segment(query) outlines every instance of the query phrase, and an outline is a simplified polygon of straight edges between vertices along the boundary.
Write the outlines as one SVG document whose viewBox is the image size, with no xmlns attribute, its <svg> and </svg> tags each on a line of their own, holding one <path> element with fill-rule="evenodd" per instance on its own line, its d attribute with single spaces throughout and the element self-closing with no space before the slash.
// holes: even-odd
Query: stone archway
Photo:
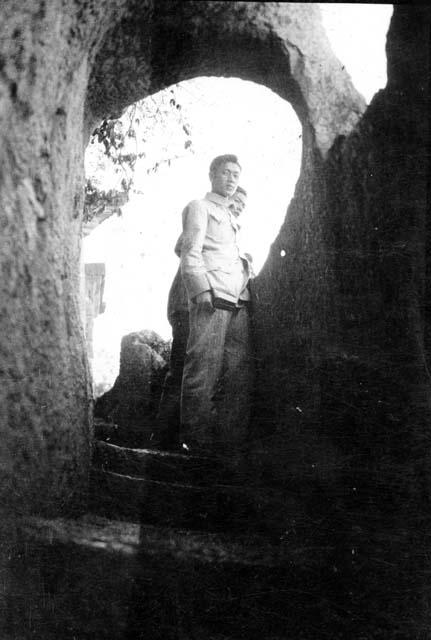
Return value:
<svg viewBox="0 0 431 640">
<path fill-rule="evenodd" d="M 150 10 L 143 5 L 139 13 L 125 18 L 108 33 L 96 59 L 89 85 L 87 106 L 91 117 L 99 119 L 108 113 L 114 113 L 140 98 L 180 81 L 202 75 L 236 76 L 268 87 L 292 104 L 304 128 L 308 129 L 319 150 L 324 154 L 337 136 L 349 133 L 365 108 L 364 100 L 352 85 L 350 78 L 333 54 L 322 26 L 318 7 L 305 3 L 284 3 L 162 2 Z M 148 39 L 142 37 L 143 33 L 148 34 Z"/>
<path fill-rule="evenodd" d="M 349 133 L 365 106 L 329 49 L 315 6 L 271 3 L 147 3 L 105 1 L 95 6 L 74 4 L 59 14 L 54 3 L 40 3 L 29 10 L 5 15 L 4 37 L 2 163 L 4 179 L 2 194 L 6 233 L 3 349 L 7 366 L 3 390 L 5 413 L 5 487 L 9 486 L 12 477 L 21 478 L 19 493 L 26 504 L 57 505 L 84 485 L 89 458 L 91 429 L 88 375 L 78 305 L 78 266 L 80 215 L 82 208 L 83 179 L 82 158 L 85 139 L 91 126 L 101 118 L 171 83 L 203 73 L 234 75 L 266 84 L 292 103 L 304 127 L 304 172 L 314 157 L 324 155 L 337 135 Z"/>
</svg>

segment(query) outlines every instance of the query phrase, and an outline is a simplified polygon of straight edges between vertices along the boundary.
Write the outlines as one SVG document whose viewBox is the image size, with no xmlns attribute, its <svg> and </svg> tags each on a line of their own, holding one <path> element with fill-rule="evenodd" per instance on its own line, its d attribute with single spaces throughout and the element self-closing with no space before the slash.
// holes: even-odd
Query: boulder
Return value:
<svg viewBox="0 0 431 640">
<path fill-rule="evenodd" d="M 120 365 L 119 374 L 112 388 L 96 400 L 94 412 L 96 420 L 96 436 L 108 440 L 132 446 L 144 446 L 150 444 L 157 437 L 155 421 L 163 380 L 167 370 L 167 362 L 169 355 L 169 343 L 162 340 L 159 335 L 150 329 L 131 333 L 123 337 L 121 342 Z"/>
</svg>

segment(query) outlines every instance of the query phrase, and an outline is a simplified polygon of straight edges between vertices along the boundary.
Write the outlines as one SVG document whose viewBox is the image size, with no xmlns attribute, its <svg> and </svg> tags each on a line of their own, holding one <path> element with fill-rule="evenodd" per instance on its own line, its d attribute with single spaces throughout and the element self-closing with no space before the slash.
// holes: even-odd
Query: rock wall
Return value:
<svg viewBox="0 0 431 640">
<path fill-rule="evenodd" d="M 0 458 L 0 502 L 4 508 L 19 511 L 57 512 L 74 501 L 85 486 L 90 447 L 90 389 L 78 298 L 81 213 L 83 204 L 83 119 L 88 75 L 96 47 L 114 14 L 115 5 L 108 11 L 102 4 L 73 1 L 60 10 L 57 2 L 5 2 L 0 9 L 0 209 L 1 213 L 0 352 L 0 426 L 2 444 Z"/>
<path fill-rule="evenodd" d="M 349 76 L 333 53 L 321 23 L 318 6 L 309 3 L 239 2 L 163 0 L 154 5 L 129 2 L 129 10 L 107 35 L 99 51 L 91 76 L 87 103 L 90 121 L 95 121 L 108 113 L 116 113 L 133 102 L 174 83 L 198 76 L 234 76 L 263 84 L 290 102 L 306 130 L 305 145 L 315 145 L 325 154 L 337 134 L 350 132 L 365 108 L 365 102 L 352 84 Z"/>
<path fill-rule="evenodd" d="M 294 197 L 269 259 L 256 284 L 260 304 L 256 321 L 261 369 L 259 404 L 256 408 L 256 462 L 264 480 L 296 488 L 306 506 L 307 518 L 295 525 L 315 546 L 316 557 L 323 557 L 319 542 L 334 545 L 327 558 L 327 578 L 332 568 L 337 582 L 327 591 L 342 614 L 332 612 L 334 631 L 340 623 L 345 637 L 384 638 L 416 638 L 429 624 L 429 608 L 424 596 L 428 583 L 427 538 L 423 531 L 429 530 L 430 445 L 431 391 L 429 371 L 429 262 L 428 199 L 429 91 L 425 79 L 429 72 L 429 14 L 425 8 L 396 7 L 388 38 L 388 87 L 378 93 L 351 135 L 338 137 L 325 160 L 308 157 Z"/>
<path fill-rule="evenodd" d="M 421 73 L 429 66 L 426 40 L 428 27 L 426 12 L 396 7 L 388 40 L 389 76 L 387 88 L 376 95 L 360 122 L 349 136 L 339 136 L 325 159 L 315 150 L 304 154 L 303 169 L 283 226 L 263 270 L 255 282 L 257 303 L 256 328 L 262 375 L 259 383 L 258 432 L 283 436 L 300 423 L 323 427 L 331 440 L 335 434 L 334 417 L 342 427 L 344 415 L 356 433 L 362 429 L 346 409 L 349 395 L 359 390 L 369 396 L 368 402 L 385 405 L 372 411 L 374 422 L 390 414 L 394 434 L 398 424 L 408 432 L 426 424 L 430 403 L 429 376 L 427 362 L 429 337 L 426 321 L 429 313 L 427 272 L 428 266 L 426 213 L 428 192 L 428 89 Z M 362 428 L 371 420 L 371 414 L 360 411 Z M 347 440 L 347 449 L 354 444 L 345 430 L 341 437 Z M 333 415 L 325 415 L 330 405 Z M 369 424 L 367 438 L 373 435 Z"/>
</svg>

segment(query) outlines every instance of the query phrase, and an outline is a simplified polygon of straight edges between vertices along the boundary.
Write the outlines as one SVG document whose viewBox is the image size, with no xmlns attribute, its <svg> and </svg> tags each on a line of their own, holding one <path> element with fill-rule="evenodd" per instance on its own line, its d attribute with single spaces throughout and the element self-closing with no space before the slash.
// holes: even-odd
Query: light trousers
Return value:
<svg viewBox="0 0 431 640">
<path fill-rule="evenodd" d="M 192 448 L 208 452 L 229 453 L 229 449 L 237 450 L 242 449 L 247 441 L 253 376 L 252 357 L 250 343 L 250 320 L 248 307 L 241 307 L 235 310 L 215 309 L 208 303 L 199 304 L 189 303 L 189 331 L 182 383 L 181 400 L 181 425 L 180 440 Z"/>
</svg>

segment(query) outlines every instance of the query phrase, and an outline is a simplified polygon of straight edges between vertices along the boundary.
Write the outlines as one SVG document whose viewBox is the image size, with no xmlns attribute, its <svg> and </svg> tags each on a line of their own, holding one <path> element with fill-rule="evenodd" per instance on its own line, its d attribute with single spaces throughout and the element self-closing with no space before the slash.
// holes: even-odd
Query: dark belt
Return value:
<svg viewBox="0 0 431 640">
<path fill-rule="evenodd" d="M 247 300 L 239 300 L 237 304 L 223 298 L 217 297 L 213 299 L 213 304 L 214 308 L 222 309 L 231 311 L 235 311 L 243 307 L 248 307 L 251 305 L 251 301 Z"/>
</svg>

